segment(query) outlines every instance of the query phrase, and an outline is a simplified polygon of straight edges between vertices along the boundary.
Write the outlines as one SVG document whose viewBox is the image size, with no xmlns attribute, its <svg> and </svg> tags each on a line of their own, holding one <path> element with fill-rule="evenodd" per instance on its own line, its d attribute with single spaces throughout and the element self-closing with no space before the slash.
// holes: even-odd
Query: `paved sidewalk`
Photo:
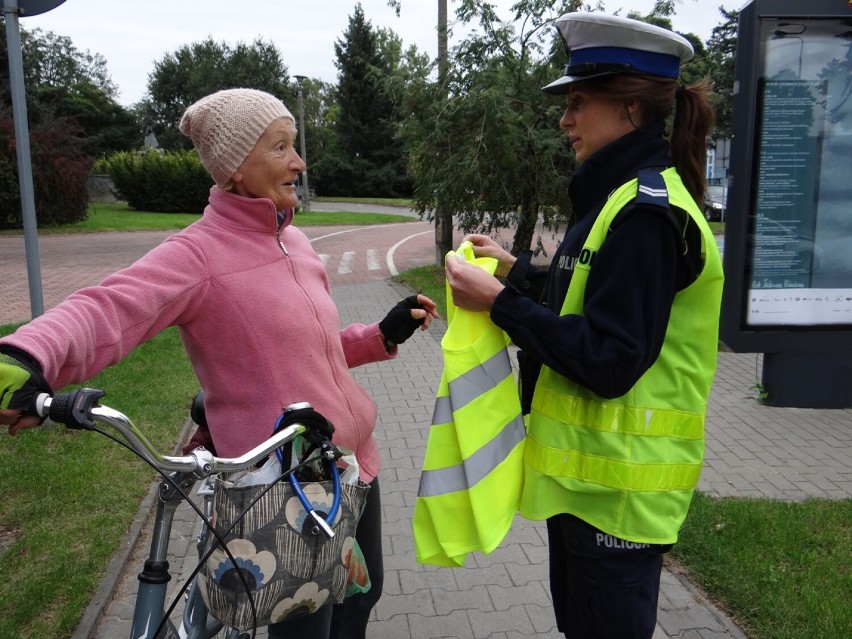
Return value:
<svg viewBox="0 0 852 639">
<path fill-rule="evenodd" d="M 547 580 L 547 551 L 543 524 L 518 519 L 501 547 L 488 556 L 472 555 L 464 569 L 432 568 L 416 564 L 410 524 L 431 415 L 442 366 L 439 342 L 446 324 L 441 320 L 428 333 L 418 333 L 402 347 L 397 360 L 362 367 L 354 372 L 376 401 L 380 412 L 377 433 L 385 463 L 381 474 L 385 563 L 385 589 L 368 632 L 369 639 L 529 639 L 563 639 L 555 629 Z M 808 497 L 839 499 L 852 496 L 852 410 L 818 410 L 765 407 L 757 402 L 751 388 L 760 372 L 758 355 L 722 353 L 710 404 L 707 431 L 707 461 L 699 489 L 714 496 L 743 496 L 798 500 Z M 144 523 L 151 501 L 143 504 L 124 551 L 117 556 L 75 637 L 109 639 L 128 636 L 139 558 L 148 540 Z M 674 566 L 669 566 L 663 574 L 656 639 L 745 639 L 745 635 Z M 389 308 L 408 292 L 387 280 L 339 287 L 333 290 L 345 323 L 375 321 L 381 309 Z M 175 530 L 173 574 L 186 574 L 194 565 L 194 536 L 199 528 L 187 507 Z M 141 542 L 134 545 L 134 534 L 142 529 Z"/>
</svg>

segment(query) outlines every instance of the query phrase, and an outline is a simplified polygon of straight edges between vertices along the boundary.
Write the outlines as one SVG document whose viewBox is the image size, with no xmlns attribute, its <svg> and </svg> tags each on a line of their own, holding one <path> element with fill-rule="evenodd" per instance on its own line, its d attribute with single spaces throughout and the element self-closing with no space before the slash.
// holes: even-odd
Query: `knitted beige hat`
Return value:
<svg viewBox="0 0 852 639">
<path fill-rule="evenodd" d="M 202 163 L 220 187 L 225 187 L 271 123 L 280 118 L 295 120 L 283 103 L 271 94 L 257 90 L 240 88 L 219 91 L 203 98 L 188 107 L 180 122 L 180 129 L 183 134 L 190 137 L 200 157 Z"/>
</svg>

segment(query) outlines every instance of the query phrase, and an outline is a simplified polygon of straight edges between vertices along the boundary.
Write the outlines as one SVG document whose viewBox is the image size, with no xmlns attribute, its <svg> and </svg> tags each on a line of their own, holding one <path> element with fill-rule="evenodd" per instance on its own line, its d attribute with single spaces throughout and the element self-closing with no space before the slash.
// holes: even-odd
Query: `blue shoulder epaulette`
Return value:
<svg viewBox="0 0 852 639">
<path fill-rule="evenodd" d="M 661 208 L 672 224 L 682 244 L 682 251 L 685 256 L 688 252 L 688 244 L 686 236 L 686 227 L 689 223 L 690 217 L 684 211 L 682 216 L 676 213 L 670 205 L 667 189 L 663 176 L 657 169 L 646 168 L 638 171 L 638 188 L 635 203 L 639 205 L 649 205 Z"/>
<path fill-rule="evenodd" d="M 663 177 L 658 169 L 641 169 L 638 173 L 638 190 L 636 200 L 636 204 L 657 206 L 662 208 L 669 209 L 669 201 L 666 184 Z"/>
</svg>

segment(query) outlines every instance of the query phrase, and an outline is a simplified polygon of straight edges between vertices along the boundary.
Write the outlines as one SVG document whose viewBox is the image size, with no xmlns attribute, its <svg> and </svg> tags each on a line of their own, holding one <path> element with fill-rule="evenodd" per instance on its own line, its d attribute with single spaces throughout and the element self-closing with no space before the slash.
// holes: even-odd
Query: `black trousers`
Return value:
<svg viewBox="0 0 852 639">
<path fill-rule="evenodd" d="M 379 482 L 377 477 L 371 484 L 365 507 L 357 527 L 355 537 L 362 550 L 372 586 L 368 592 L 356 594 L 348 597 L 340 605 L 327 605 L 312 614 L 268 626 L 268 639 L 366 639 L 366 629 L 372 609 L 380 598 L 383 586 L 383 559 L 381 529 L 381 504 Z"/>
<path fill-rule="evenodd" d="M 606 534 L 574 516 L 561 514 L 547 520 L 550 564 L 550 583 L 558 629 L 569 639 L 651 639 L 655 628 L 663 555 L 672 545 L 634 544 Z"/>
</svg>

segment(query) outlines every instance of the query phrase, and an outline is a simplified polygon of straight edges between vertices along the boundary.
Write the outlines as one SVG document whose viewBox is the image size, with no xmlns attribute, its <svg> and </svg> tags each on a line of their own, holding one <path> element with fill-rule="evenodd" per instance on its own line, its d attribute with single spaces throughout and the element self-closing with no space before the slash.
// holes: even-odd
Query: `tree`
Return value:
<svg viewBox="0 0 852 639">
<path fill-rule="evenodd" d="M 716 127 L 712 137 L 717 140 L 731 137 L 731 121 L 733 94 L 735 75 L 735 64 L 738 30 L 739 11 L 726 11 L 723 7 L 719 7 L 719 11 L 723 18 L 723 22 L 715 27 L 707 44 L 710 67 L 709 74 L 713 81 L 714 85 L 713 103 L 716 122 Z"/>
<path fill-rule="evenodd" d="M 34 87 L 70 87 L 81 84 L 88 84 L 100 92 L 106 97 L 114 100 L 117 95 L 117 90 L 108 72 L 105 58 L 101 54 L 78 50 L 69 37 L 36 28 L 32 32 L 21 29 L 22 53 L 26 85 Z"/>
<path fill-rule="evenodd" d="M 203 41 L 183 46 L 154 64 L 154 71 L 149 76 L 146 96 L 140 105 L 140 113 L 154 122 L 156 134 L 162 147 L 168 149 L 187 149 L 191 143 L 178 130 L 179 121 L 186 109 L 197 100 L 216 91 L 229 88 L 248 87 L 269 92 L 287 103 L 292 93 L 287 68 L 277 47 L 259 38 L 249 45 L 241 42 L 233 46 L 209 38 Z"/>
<path fill-rule="evenodd" d="M 305 130 L 306 152 L 309 174 L 311 178 L 311 186 L 317 184 L 314 172 L 315 165 L 324 158 L 333 155 L 335 151 L 334 123 L 339 109 L 337 104 L 335 86 L 321 80 L 312 78 L 306 78 L 300 83 L 303 94 L 305 118 L 304 126 Z M 292 99 L 291 111 L 296 115 L 296 100 Z"/>
<path fill-rule="evenodd" d="M 550 28 L 552 18 L 579 7 L 578 2 L 564 2 L 555 6 L 545 0 L 521 0 L 513 5 L 511 20 L 501 21 L 491 4 L 477 0 L 463 0 L 455 15 L 464 25 L 478 19 L 479 29 L 452 50 L 446 88 L 434 84 L 425 88 L 406 122 L 406 136 L 410 145 L 410 162 L 415 181 L 415 200 L 418 211 L 429 216 L 439 202 L 454 212 L 461 230 L 488 232 L 511 226 L 516 228 L 511 250 L 515 254 L 531 246 L 540 215 L 546 226 L 554 226 L 570 214 L 566 186 L 573 170 L 573 157 L 557 126 L 564 104 L 542 93 L 540 88 L 559 74 L 565 58 Z"/>
<path fill-rule="evenodd" d="M 419 51 L 416 46 L 412 45 L 405 49 L 403 41 L 391 30 L 382 28 L 377 31 L 377 42 L 379 51 L 385 61 L 387 72 L 385 80 L 385 88 L 394 106 L 395 118 L 398 122 L 404 117 L 405 105 L 414 91 L 420 86 L 426 83 L 431 72 L 431 62 L 428 55 Z"/>
<path fill-rule="evenodd" d="M 117 91 L 106 68 L 106 61 L 101 55 L 78 50 L 68 37 L 38 29 L 28 31 L 21 29 L 24 80 L 27 96 L 29 120 L 36 124 L 41 118 L 64 117 L 72 120 L 81 127 L 86 139 L 84 151 L 95 158 L 115 151 L 130 149 L 140 145 L 142 138 L 136 116 L 115 101 Z M 8 63 L 4 28 L 0 34 L 0 65 L 0 93 L 5 104 L 11 104 L 9 89 Z"/>
<path fill-rule="evenodd" d="M 446 87 L 431 85 L 423 91 L 404 127 L 410 147 L 410 165 L 415 181 L 415 202 L 420 213 L 428 215 L 440 204 L 452 210 L 462 231 L 490 232 L 513 225 L 516 229 L 510 250 L 515 254 L 531 246 L 537 224 L 551 228 L 572 215 L 566 189 L 574 167 L 573 156 L 557 128 L 564 103 L 542 93 L 539 88 L 559 75 L 565 60 L 561 44 L 550 28 L 553 19 L 564 13 L 592 8 L 574 0 L 555 5 L 543 0 L 519 0 L 512 6 L 510 19 L 502 21 L 491 4 L 482 0 L 462 0 L 455 14 L 461 24 L 479 23 L 479 29 L 453 49 Z M 684 34 L 696 51 L 694 60 L 684 70 L 684 82 L 694 82 L 709 73 L 709 58 L 699 38 L 693 34 Z M 647 16 L 631 12 L 628 16 L 671 29 L 674 0 L 659 0 Z"/>
<path fill-rule="evenodd" d="M 130 150 L 141 146 L 142 136 L 138 120 L 134 113 L 120 105 L 96 87 L 85 80 L 71 86 L 36 86 L 32 92 L 35 96 L 31 103 L 31 120 L 37 120 L 48 114 L 69 119 L 79 125 L 85 137 L 84 151 L 93 158 L 104 157 L 114 152 Z"/>
<path fill-rule="evenodd" d="M 385 196 L 396 197 L 410 194 L 410 181 L 406 172 L 404 148 L 397 131 L 399 118 L 391 88 L 394 64 L 390 60 L 399 59 L 400 43 L 388 34 L 380 36 L 366 19 L 359 3 L 350 17 L 348 27 L 342 38 L 335 43 L 336 65 L 339 71 L 337 93 L 339 108 L 334 124 L 336 145 L 335 154 L 320 159 L 313 168 L 324 193 L 363 196 Z"/>
<path fill-rule="evenodd" d="M 37 29 L 31 32 L 21 29 L 24 80 L 27 96 L 28 123 L 36 218 L 40 224 L 64 224 L 86 219 L 88 203 L 87 180 L 93 156 L 126 147 L 136 126 L 132 115 L 114 101 L 115 91 L 102 56 L 76 50 L 69 38 Z M 0 19 L 0 141 L 0 227 L 21 228 L 22 222 L 15 134 L 11 106 L 11 91 L 5 25 Z"/>
</svg>

